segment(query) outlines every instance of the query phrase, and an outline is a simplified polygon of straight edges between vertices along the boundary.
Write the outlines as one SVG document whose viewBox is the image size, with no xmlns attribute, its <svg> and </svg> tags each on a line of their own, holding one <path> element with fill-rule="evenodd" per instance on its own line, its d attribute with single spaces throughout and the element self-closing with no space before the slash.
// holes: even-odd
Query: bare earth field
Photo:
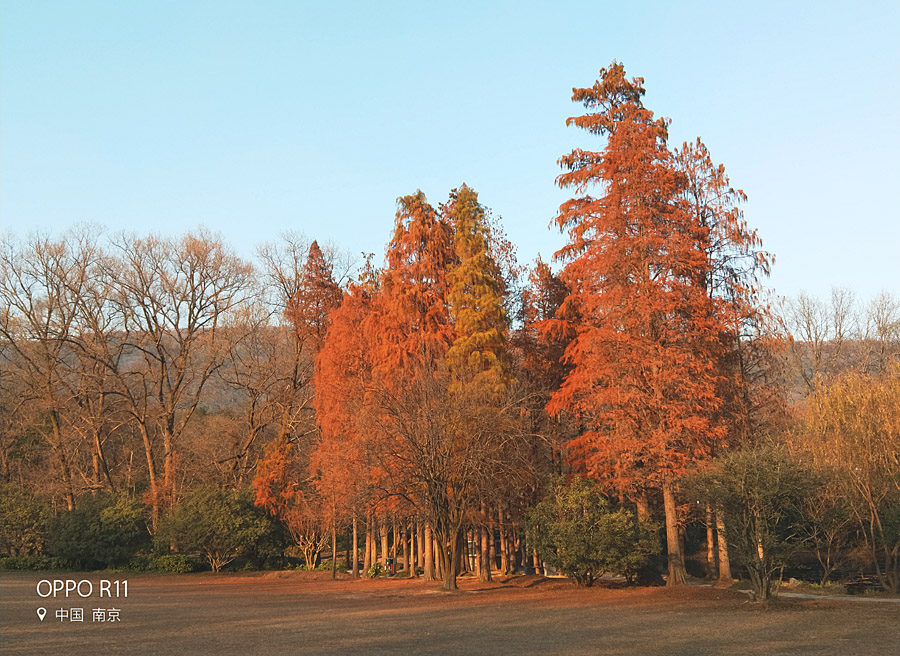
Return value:
<svg viewBox="0 0 900 656">
<path fill-rule="evenodd" d="M 699 655 L 814 654 L 900 656 L 900 603 L 867 603 L 863 601 L 784 599 L 766 605 L 750 604 L 742 594 L 697 586 L 680 589 L 578 589 L 565 580 L 515 576 L 489 585 L 461 578 L 461 593 L 449 594 L 419 580 L 330 580 L 327 573 L 273 572 L 241 575 L 166 575 L 10 573 L 0 574 L 0 654 L 80 655 L 261 654 L 355 654 L 373 656 L 384 654 L 538 654 Z M 40 599 L 35 588 L 39 580 L 56 578 L 93 581 L 93 596 Z M 98 598 L 100 579 L 128 579 L 128 599 Z M 120 622 L 92 622 L 93 609 L 119 609 Z M 83 623 L 56 619 L 56 610 L 83 607 Z M 39 606 L 49 611 L 42 622 L 35 612 Z"/>
</svg>

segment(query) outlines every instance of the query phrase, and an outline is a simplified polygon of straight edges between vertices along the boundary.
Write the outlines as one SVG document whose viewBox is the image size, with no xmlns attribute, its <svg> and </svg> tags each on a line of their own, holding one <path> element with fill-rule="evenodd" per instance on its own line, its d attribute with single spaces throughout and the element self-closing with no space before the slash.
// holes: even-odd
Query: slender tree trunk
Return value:
<svg viewBox="0 0 900 656">
<path fill-rule="evenodd" d="M 525 574 L 527 574 L 533 569 L 529 563 L 529 556 L 527 548 L 527 532 L 523 531 L 516 534 L 516 558 L 518 559 Z"/>
<path fill-rule="evenodd" d="M 176 497 L 175 490 L 175 482 L 176 454 L 174 446 L 174 438 L 169 430 L 163 430 L 163 436 L 164 454 L 163 491 L 162 489 L 164 507 L 170 508 L 174 505 Z"/>
<path fill-rule="evenodd" d="M 725 524 L 721 512 L 715 511 L 715 519 L 717 536 L 718 554 L 718 576 L 717 587 L 730 587 L 733 583 L 733 579 L 730 566 L 730 562 L 726 537 Z"/>
<path fill-rule="evenodd" d="M 411 518 L 408 523 L 409 531 L 407 549 L 407 561 L 406 565 L 409 572 L 410 578 L 417 578 L 416 565 L 415 549 L 417 541 L 415 530 L 416 524 Z"/>
<path fill-rule="evenodd" d="M 152 529 L 155 534 L 157 532 L 160 513 L 160 494 L 157 477 L 156 470 L 154 463 L 151 442 L 149 432 L 146 426 L 143 422 L 138 422 L 140 432 L 148 466 L 148 478 L 150 490 L 151 520 Z"/>
<path fill-rule="evenodd" d="M 489 538 L 488 549 L 489 547 L 489 564 L 492 571 L 499 568 L 497 548 L 494 526 L 491 526 L 487 529 Z"/>
<path fill-rule="evenodd" d="M 351 575 L 354 579 L 359 577 L 359 572 L 358 567 L 359 563 L 358 554 L 358 522 L 355 512 L 352 519 L 352 539 L 351 552 L 352 552 L 350 568 L 351 568 Z"/>
<path fill-rule="evenodd" d="M 432 541 L 432 553 L 434 556 L 434 581 L 443 581 L 443 572 L 441 572 L 441 546 L 438 542 L 436 537 Z"/>
<path fill-rule="evenodd" d="M 668 563 L 668 573 L 667 586 L 674 586 L 686 584 L 686 576 L 683 557 L 681 549 L 677 521 L 677 513 L 673 482 L 667 478 L 662 484 L 665 515 Z"/>
<path fill-rule="evenodd" d="M 394 525 L 394 543 L 393 550 L 395 553 L 395 562 L 398 571 L 404 571 L 408 573 L 409 562 L 408 549 L 405 525 L 398 524 L 395 518 Z M 400 570 L 398 559 L 403 557 L 403 568 Z"/>
<path fill-rule="evenodd" d="M 380 540 L 381 548 L 381 567 L 386 570 L 389 551 L 388 534 L 388 529 L 385 521 L 379 521 Z"/>
<path fill-rule="evenodd" d="M 460 531 L 458 537 L 456 548 L 457 558 L 453 561 L 454 569 L 454 573 L 458 576 L 471 571 L 475 567 L 469 568 L 469 562 L 470 558 L 474 561 L 475 553 L 470 555 L 469 550 L 468 531 Z"/>
<path fill-rule="evenodd" d="M 377 530 L 377 519 L 373 516 L 372 534 L 370 564 L 373 568 L 378 562 L 378 541 L 376 532 Z"/>
<path fill-rule="evenodd" d="M 332 547 L 331 554 L 331 578 L 332 580 L 336 579 L 337 548 L 336 539 L 336 521 L 333 515 L 331 524 L 332 522 L 331 547 Z"/>
<path fill-rule="evenodd" d="M 101 471 L 109 486 L 111 492 L 115 493 L 117 491 L 112 479 L 105 456 L 103 452 L 103 448 L 98 431 L 94 430 L 93 434 L 95 455 L 97 459 Z M 97 478 L 96 484 L 100 484 L 99 477 L 95 474 Z"/>
<path fill-rule="evenodd" d="M 491 560 L 489 540 L 488 536 L 489 532 L 487 526 L 481 526 L 480 531 L 480 559 L 479 580 L 483 582 L 488 582 L 492 581 L 491 571 L 492 565 Z"/>
<path fill-rule="evenodd" d="M 504 521 L 504 513 L 502 505 L 498 509 L 499 528 L 500 538 L 501 563 L 500 567 L 503 575 L 507 575 L 511 573 L 509 547 L 509 542 Z"/>
<path fill-rule="evenodd" d="M 425 569 L 425 534 L 422 520 L 418 518 L 416 520 L 416 535 L 418 544 L 417 547 L 417 559 L 418 567 Z"/>
<path fill-rule="evenodd" d="M 712 507 L 707 503 L 705 508 L 706 514 L 706 540 L 707 554 L 706 579 L 713 579 L 717 577 L 716 558 L 715 535 L 715 528 Z"/>
<path fill-rule="evenodd" d="M 64 498 L 68 512 L 74 510 L 75 506 L 75 498 L 72 481 L 70 464 L 62 445 L 63 444 L 59 413 L 56 409 L 49 411 L 49 416 L 52 432 L 52 440 L 45 435 L 45 439 L 49 442 L 54 452 L 57 456 L 61 478 L 64 483 Z M 51 398 L 48 403 L 53 403 Z"/>
<path fill-rule="evenodd" d="M 438 579 L 435 572 L 435 558 L 434 539 L 432 534 L 432 530 L 430 522 L 426 521 L 424 529 L 424 562 L 423 566 L 424 572 L 424 578 L 428 581 L 434 581 Z"/>
<path fill-rule="evenodd" d="M 100 485 L 100 473 L 99 460 L 96 452 L 92 454 L 92 465 L 91 488 L 90 492 L 92 496 L 96 496 L 99 491 Z"/>
<path fill-rule="evenodd" d="M 372 523 L 373 517 L 370 510 L 367 514 L 366 529 L 364 558 L 363 577 L 368 578 L 372 563 L 371 552 L 372 554 L 373 530 Z"/>
</svg>

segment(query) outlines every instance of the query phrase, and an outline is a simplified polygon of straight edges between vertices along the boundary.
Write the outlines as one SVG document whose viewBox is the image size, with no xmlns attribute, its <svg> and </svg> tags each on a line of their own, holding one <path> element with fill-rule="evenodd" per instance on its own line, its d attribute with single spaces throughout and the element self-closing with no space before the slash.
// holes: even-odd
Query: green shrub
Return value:
<svg viewBox="0 0 900 656">
<path fill-rule="evenodd" d="M 194 572 L 201 568 L 201 564 L 194 559 L 182 554 L 166 554 L 154 557 L 151 561 L 149 571 L 161 573 L 167 573 L 178 574 Z"/>
<path fill-rule="evenodd" d="M 331 572 L 331 560 L 322 560 L 319 565 L 311 569 L 304 566 L 297 567 L 299 569 L 303 569 L 309 571 Z M 348 571 L 345 563 L 338 562 L 336 566 L 336 572 L 345 573 Z M 378 567 L 381 567 L 379 562 Z"/>
<path fill-rule="evenodd" d="M 813 476 L 787 448 L 769 440 L 733 452 L 718 460 L 715 467 L 692 482 L 704 499 L 714 505 L 724 518 L 728 547 L 734 558 L 746 567 L 756 598 L 762 601 L 776 593 L 779 573 L 796 555 L 810 533 L 806 525 L 809 521 L 804 512 L 806 498 L 815 492 L 816 482 Z"/>
<path fill-rule="evenodd" d="M 559 478 L 552 481 L 548 496 L 530 511 L 527 519 L 530 537 L 544 561 L 572 578 L 580 585 L 589 586 L 605 572 L 624 574 L 630 581 L 659 548 L 656 525 L 639 522 L 630 511 L 622 509 L 613 511 L 597 486 L 581 478 L 574 478 L 568 483 Z"/>
<path fill-rule="evenodd" d="M 382 566 L 380 562 L 376 562 L 368 569 L 368 578 L 374 578 L 380 576 L 383 572 Z"/>
<path fill-rule="evenodd" d="M 249 551 L 256 543 L 275 530 L 270 519 L 254 506 L 248 492 L 226 491 L 204 486 L 193 491 L 185 497 L 161 523 L 157 538 L 158 546 L 162 547 L 174 542 L 180 551 L 200 553 L 206 558 L 212 570 L 216 572 L 236 558 Z"/>
<path fill-rule="evenodd" d="M 165 573 L 176 574 L 196 572 L 205 568 L 205 562 L 184 554 L 137 554 L 121 571 L 147 573 Z"/>
<path fill-rule="evenodd" d="M 16 556 L 0 558 L 0 571 L 50 571 L 66 569 L 64 562 L 57 558 L 47 556 L 37 555 L 35 556 Z"/>
<path fill-rule="evenodd" d="M 13 485 L 5 484 L 0 487 L 0 551 L 13 556 L 32 556 L 40 554 L 44 548 L 48 520 L 52 515 L 49 503 Z"/>
<path fill-rule="evenodd" d="M 126 495 L 115 496 L 105 495 L 83 499 L 76 509 L 59 515 L 48 522 L 47 551 L 76 569 L 96 569 L 121 567 L 130 562 L 137 552 L 150 546 L 151 540 L 147 524 L 147 509 L 141 502 Z"/>
</svg>

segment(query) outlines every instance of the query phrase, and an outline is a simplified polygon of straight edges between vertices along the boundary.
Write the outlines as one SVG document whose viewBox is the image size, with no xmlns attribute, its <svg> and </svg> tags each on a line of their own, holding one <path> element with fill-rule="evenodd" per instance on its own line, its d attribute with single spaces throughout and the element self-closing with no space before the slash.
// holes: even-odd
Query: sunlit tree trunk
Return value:
<svg viewBox="0 0 900 656">
<path fill-rule="evenodd" d="M 370 509 L 367 514 L 366 527 L 363 575 L 367 579 L 373 562 L 372 555 L 373 531 L 373 516 Z"/>
<path fill-rule="evenodd" d="M 417 562 L 419 568 L 425 569 L 425 538 L 424 527 L 421 519 L 417 518 L 416 521 L 416 535 L 418 544 L 417 547 Z"/>
<path fill-rule="evenodd" d="M 432 534 L 432 530 L 430 522 L 426 521 L 424 529 L 424 562 L 423 566 L 424 572 L 424 578 L 429 581 L 433 581 L 437 580 L 437 575 L 435 571 L 435 542 Z"/>
<path fill-rule="evenodd" d="M 680 541 L 678 531 L 676 502 L 674 491 L 674 485 L 670 479 L 666 479 L 662 484 L 665 515 L 668 564 L 668 571 L 667 586 L 675 586 L 687 583 L 683 556 L 680 546 Z"/>
<path fill-rule="evenodd" d="M 380 562 L 383 569 L 387 567 L 387 559 L 389 556 L 389 551 L 388 528 L 385 521 L 379 521 L 380 546 L 381 554 Z"/>
<path fill-rule="evenodd" d="M 434 563 L 434 567 L 436 580 L 443 580 L 443 574 L 441 570 L 441 558 L 440 553 L 441 551 L 440 546 L 436 539 L 434 539 L 433 547 Z"/>
<path fill-rule="evenodd" d="M 332 531 L 331 534 L 331 545 L 332 549 L 331 562 L 331 578 L 336 580 L 337 552 L 337 548 L 336 537 L 337 533 L 336 528 L 336 521 L 333 514 L 331 524 Z"/>
<path fill-rule="evenodd" d="M 493 525 L 488 530 L 489 565 L 492 570 L 497 569 L 499 566 L 496 540 Z"/>
<path fill-rule="evenodd" d="M 509 540 L 504 521 L 504 513 L 502 505 L 498 509 L 499 528 L 500 538 L 501 564 L 501 570 L 504 575 L 511 573 L 510 560 Z"/>
<path fill-rule="evenodd" d="M 409 573 L 410 578 L 417 578 L 416 565 L 416 555 L 415 555 L 417 539 L 415 532 L 416 524 L 414 520 L 410 519 L 408 523 L 408 536 L 406 562 L 406 567 Z"/>
<path fill-rule="evenodd" d="M 479 580 L 483 582 L 488 582 L 492 580 L 491 573 L 492 564 L 491 559 L 489 541 L 489 531 L 487 526 L 483 524 L 476 531 L 479 538 Z M 486 522 L 488 519 L 484 503 L 482 501 L 481 510 L 481 515 Z"/>
<path fill-rule="evenodd" d="M 715 514 L 718 550 L 718 576 L 717 587 L 730 587 L 733 583 L 733 579 L 731 571 L 724 521 L 721 513 L 717 511 Z"/>
<path fill-rule="evenodd" d="M 354 579 L 359 577 L 358 540 L 358 522 L 355 512 L 352 519 L 352 542 L 350 552 L 351 550 L 351 575 Z"/>
<path fill-rule="evenodd" d="M 706 559 L 707 565 L 706 570 L 706 576 L 709 580 L 717 577 L 717 566 L 715 536 L 715 526 L 712 508 L 708 502 L 705 509 L 706 517 L 706 539 L 707 555 Z"/>
</svg>

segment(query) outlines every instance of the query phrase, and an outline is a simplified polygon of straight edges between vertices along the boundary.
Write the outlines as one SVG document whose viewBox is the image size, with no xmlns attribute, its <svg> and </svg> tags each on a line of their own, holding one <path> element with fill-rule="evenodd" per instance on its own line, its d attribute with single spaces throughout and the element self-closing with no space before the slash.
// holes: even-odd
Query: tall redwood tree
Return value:
<svg viewBox="0 0 900 656">
<path fill-rule="evenodd" d="M 649 491 L 662 490 L 666 521 L 670 586 L 684 582 L 685 572 L 678 536 L 675 490 L 677 479 L 725 436 L 724 427 L 715 419 L 721 402 L 717 396 L 722 325 L 704 282 L 710 273 L 706 249 L 708 231 L 694 221 L 683 199 L 684 176 L 680 175 L 666 144 L 668 124 L 643 106 L 642 78 L 627 79 L 622 65 L 614 62 L 591 88 L 574 89 L 573 100 L 583 102 L 588 112 L 567 122 L 608 140 L 601 152 L 576 150 L 559 160 L 565 172 L 556 180 L 561 187 L 574 190 L 575 196 L 563 204 L 554 222 L 569 234 L 569 242 L 556 256 L 567 263 L 563 274 L 570 290 L 560 314 L 572 320 L 576 336 L 565 352 L 571 370 L 548 406 L 551 411 L 570 411 L 584 428 L 570 446 L 570 456 L 580 469 L 610 482 L 640 503 Z"/>
</svg>

